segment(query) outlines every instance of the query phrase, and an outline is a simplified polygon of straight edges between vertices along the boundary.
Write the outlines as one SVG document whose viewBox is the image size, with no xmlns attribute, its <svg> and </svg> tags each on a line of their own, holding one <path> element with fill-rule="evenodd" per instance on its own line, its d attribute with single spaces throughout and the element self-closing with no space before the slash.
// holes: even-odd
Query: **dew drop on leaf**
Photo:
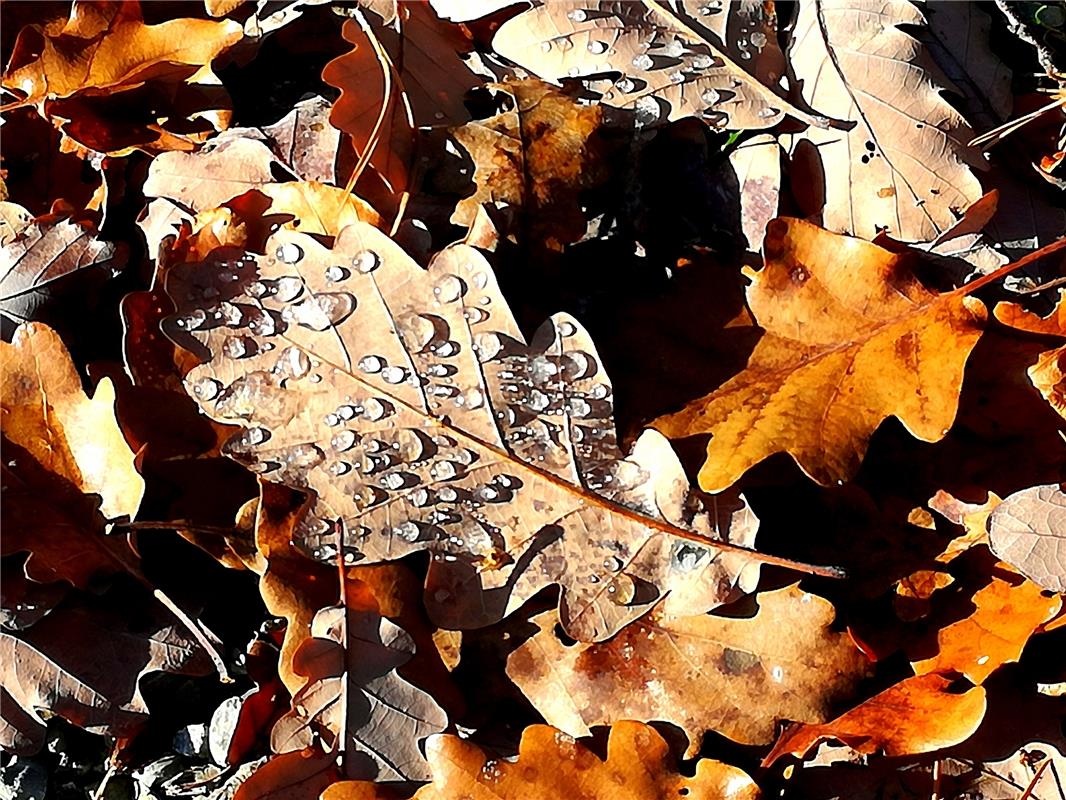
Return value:
<svg viewBox="0 0 1066 800">
<path fill-rule="evenodd" d="M 302 249 L 294 243 L 284 243 L 277 248 L 275 252 L 275 256 L 279 261 L 289 264 L 294 264 L 301 260 L 303 253 Z"/>
<path fill-rule="evenodd" d="M 374 271 L 380 264 L 380 256 L 375 252 L 371 250 L 363 250 L 356 254 L 352 262 L 353 267 L 359 272 L 366 274 Z"/>
</svg>

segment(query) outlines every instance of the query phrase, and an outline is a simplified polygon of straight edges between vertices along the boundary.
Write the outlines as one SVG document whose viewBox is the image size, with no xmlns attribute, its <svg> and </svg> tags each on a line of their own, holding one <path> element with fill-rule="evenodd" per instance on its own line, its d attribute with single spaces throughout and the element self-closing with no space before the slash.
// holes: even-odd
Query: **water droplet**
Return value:
<svg viewBox="0 0 1066 800">
<path fill-rule="evenodd" d="M 503 341 L 499 335 L 495 333 L 483 333 L 476 336 L 474 342 L 479 361 L 486 362 L 495 358 L 500 354 L 504 347 Z"/>
<path fill-rule="evenodd" d="M 371 250 L 363 250 L 355 255 L 352 262 L 353 267 L 359 272 L 364 274 L 369 273 L 377 269 L 380 264 L 380 258 L 377 253 Z"/>
<path fill-rule="evenodd" d="M 357 412 L 356 407 L 346 404 L 338 407 L 336 411 L 337 416 L 344 420 L 349 420 L 354 418 Z"/>
<path fill-rule="evenodd" d="M 444 358 L 452 357 L 460 352 L 460 348 L 457 342 L 449 340 L 444 342 L 437 346 L 433 351 L 437 355 Z"/>
<path fill-rule="evenodd" d="M 246 430 L 244 437 L 245 442 L 251 445 L 256 446 L 265 442 L 269 437 L 269 431 L 262 427 L 253 427 Z"/>
<path fill-rule="evenodd" d="M 277 323 L 273 315 L 263 310 L 256 311 L 256 316 L 249 320 L 248 326 L 250 330 L 262 336 L 273 336 L 277 331 Z"/>
<path fill-rule="evenodd" d="M 592 411 L 590 404 L 584 399 L 580 397 L 572 397 L 568 399 L 567 406 L 569 411 L 572 416 L 580 418 L 588 416 Z"/>
<path fill-rule="evenodd" d="M 586 579 L 590 584 L 596 584 L 600 582 L 600 577 L 594 574 L 589 574 Z"/>
<path fill-rule="evenodd" d="M 680 543 L 676 547 L 673 557 L 674 567 L 681 572 L 692 572 L 709 553 L 706 549 L 687 543 Z"/>
<path fill-rule="evenodd" d="M 481 390 L 477 388 L 470 388 L 462 396 L 463 404 L 470 409 L 476 409 L 481 407 L 484 403 L 484 396 Z"/>
<path fill-rule="evenodd" d="M 201 327 L 207 321 L 206 313 L 201 309 L 196 309 L 187 315 L 176 320 L 176 325 L 181 328 L 188 330 L 195 330 Z"/>
<path fill-rule="evenodd" d="M 331 440 L 331 445 L 333 449 L 339 452 L 343 452 L 352 448 L 356 442 L 356 434 L 350 430 L 342 430 L 333 436 Z"/>
<path fill-rule="evenodd" d="M 756 113 L 759 118 L 767 119 L 778 115 L 781 113 L 779 109 L 771 107 L 766 107 L 761 109 Z"/>
<path fill-rule="evenodd" d="M 222 385 L 219 381 L 211 378 L 202 378 L 193 384 L 192 391 L 194 396 L 201 401 L 208 401 L 212 400 L 220 394 Z"/>
<path fill-rule="evenodd" d="M 780 666 L 776 666 L 772 668 L 771 673 L 773 680 L 777 682 L 781 682 L 783 678 L 783 668 Z"/>
<path fill-rule="evenodd" d="M 587 48 L 589 52 L 595 55 L 599 55 L 603 54 L 607 51 L 608 47 L 607 43 L 597 40 L 593 40 L 588 43 Z"/>
<path fill-rule="evenodd" d="M 609 599 L 617 605 L 627 605 L 632 602 L 635 596 L 635 584 L 632 578 L 624 573 L 616 576 L 607 588 L 607 594 Z"/>
<path fill-rule="evenodd" d="M 602 400 L 607 398 L 610 393 L 610 388 L 607 384 L 596 384 L 588 393 L 589 397 L 595 400 Z"/>
<path fill-rule="evenodd" d="M 541 412 L 548 408 L 551 402 L 550 398 L 543 392 L 537 389 L 532 389 L 525 403 L 531 409 L 536 412 Z"/>
<path fill-rule="evenodd" d="M 552 46 L 550 41 L 543 41 L 540 46 L 543 53 L 551 52 Z"/>
<path fill-rule="evenodd" d="M 482 290 L 485 289 L 488 283 L 488 275 L 484 272 L 479 272 L 473 275 L 472 280 L 475 287 Z"/>
<path fill-rule="evenodd" d="M 390 473 L 381 478 L 381 483 L 386 489 L 397 490 L 403 487 L 406 482 L 402 474 L 398 473 Z"/>
<path fill-rule="evenodd" d="M 311 362 L 309 356 L 303 351 L 296 347 L 288 347 L 282 350 L 274 367 L 275 372 L 284 378 L 301 379 L 311 371 Z"/>
<path fill-rule="evenodd" d="M 540 384 L 549 383 L 559 371 L 558 366 L 545 356 L 536 356 L 530 361 L 528 369 L 531 380 L 535 383 Z"/>
<path fill-rule="evenodd" d="M 280 278 L 275 282 L 274 295 L 279 302 L 290 302 L 300 296 L 304 290 L 304 286 L 303 282 L 300 278 L 291 276 L 285 276 Z"/>
<path fill-rule="evenodd" d="M 701 100 L 708 105 L 712 105 L 717 103 L 720 101 L 721 97 L 720 93 L 714 88 L 708 88 L 701 93 Z"/>
<path fill-rule="evenodd" d="M 301 260 L 303 253 L 302 249 L 294 243 L 288 242 L 279 246 L 275 252 L 275 256 L 278 260 L 288 264 L 294 264 Z"/>
<path fill-rule="evenodd" d="M 360 370 L 365 373 L 372 374 L 380 372 L 385 366 L 386 362 L 380 356 L 374 355 L 368 355 L 360 359 L 357 365 Z"/>
<path fill-rule="evenodd" d="M 246 357 L 254 354 L 256 348 L 255 341 L 247 337 L 227 337 L 222 348 L 224 354 L 229 358 L 238 359 Z"/>
<path fill-rule="evenodd" d="M 364 403 L 362 417 L 369 421 L 377 421 L 385 417 L 387 413 L 387 408 L 383 402 L 376 398 L 371 398 Z"/>
<path fill-rule="evenodd" d="M 256 281 L 249 284 L 247 288 L 247 294 L 253 297 L 260 298 L 268 294 L 269 291 L 266 285 L 260 281 Z"/>
<path fill-rule="evenodd" d="M 486 485 L 477 489 L 474 493 L 474 498 L 481 502 L 491 502 L 500 498 L 500 491 L 496 488 L 490 485 Z"/>
<path fill-rule="evenodd" d="M 240 327 L 244 322 L 243 314 L 240 308 L 236 305 L 227 301 L 223 301 L 219 307 L 221 318 L 224 324 L 230 327 Z"/>
<path fill-rule="evenodd" d="M 390 366 L 385 368 L 381 372 L 381 376 L 384 381 L 391 384 L 398 384 L 403 382 L 406 378 L 408 374 L 407 370 L 398 366 Z"/>
<path fill-rule="evenodd" d="M 346 462 L 338 461 L 334 461 L 327 469 L 328 472 L 335 477 L 339 477 L 351 471 L 352 465 Z"/>
<path fill-rule="evenodd" d="M 283 311 L 283 318 L 294 321 L 298 324 L 316 331 L 324 331 L 344 320 L 355 309 L 355 297 L 345 291 L 335 293 L 322 293 L 287 308 Z"/>
<path fill-rule="evenodd" d="M 560 335 L 564 337 L 568 337 L 574 335 L 576 332 L 576 327 L 573 323 L 564 320 L 558 323 L 557 329 Z"/>
<path fill-rule="evenodd" d="M 456 301 L 465 294 L 466 290 L 465 283 L 458 277 L 454 275 L 446 275 L 438 282 L 433 291 L 435 296 L 442 302 L 449 303 Z"/>
<path fill-rule="evenodd" d="M 456 490 L 449 487 L 445 487 L 439 491 L 438 496 L 442 502 L 451 503 L 457 502 L 458 494 Z"/>
<path fill-rule="evenodd" d="M 567 18 L 571 21 L 577 23 L 581 23 L 586 21 L 588 17 L 587 12 L 582 9 L 575 9 L 567 12 Z"/>
<path fill-rule="evenodd" d="M 430 470 L 431 477 L 439 481 L 449 480 L 455 477 L 457 473 L 456 465 L 452 461 L 443 460 L 434 462 Z"/>
<path fill-rule="evenodd" d="M 611 572 L 617 572 L 622 569 L 623 565 L 624 565 L 622 559 L 616 556 L 611 556 L 603 560 L 602 564 L 603 568 Z"/>
<path fill-rule="evenodd" d="M 654 65 L 654 60 L 647 54 L 640 54 L 632 59 L 632 66 L 639 70 L 646 71 L 651 69 Z"/>
<path fill-rule="evenodd" d="M 350 274 L 346 268 L 338 265 L 329 266 L 325 271 L 325 276 L 328 282 L 338 282 L 346 279 Z"/>
<path fill-rule="evenodd" d="M 622 77 L 615 85 L 618 90 L 624 93 L 629 93 L 635 90 L 636 86 L 634 82 L 627 77 Z"/>
<path fill-rule="evenodd" d="M 696 54 L 691 61 L 691 68 L 698 70 L 706 70 L 712 68 L 716 62 L 710 55 L 704 54 Z"/>
<path fill-rule="evenodd" d="M 407 521 L 392 528 L 392 535 L 406 542 L 412 543 L 418 540 L 420 536 L 420 530 L 417 524 L 411 521 Z"/>
<path fill-rule="evenodd" d="M 684 82 L 686 77 L 682 70 L 675 70 L 669 74 L 669 78 L 672 83 L 676 84 L 680 84 Z"/>
<path fill-rule="evenodd" d="M 767 44 L 767 38 L 764 33 L 757 31 L 751 34 L 750 41 L 753 46 L 760 50 Z"/>
</svg>

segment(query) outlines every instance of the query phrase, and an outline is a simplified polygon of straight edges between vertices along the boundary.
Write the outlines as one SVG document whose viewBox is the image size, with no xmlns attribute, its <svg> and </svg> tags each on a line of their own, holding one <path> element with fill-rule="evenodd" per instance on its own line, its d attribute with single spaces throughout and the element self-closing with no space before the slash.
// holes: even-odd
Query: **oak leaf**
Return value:
<svg viewBox="0 0 1066 800">
<path fill-rule="evenodd" d="M 294 536 L 305 552 L 328 563 L 391 560 L 422 549 L 432 553 L 425 600 L 434 620 L 446 628 L 474 627 L 495 622 L 552 583 L 565 587 L 560 601 L 564 626 L 579 639 L 601 640 L 646 611 L 667 591 L 692 597 L 692 612 L 711 609 L 757 578 L 757 565 L 776 559 L 714 542 L 710 521 L 667 442 L 653 431 L 644 433 L 627 459 L 617 447 L 609 382 L 587 333 L 566 315 L 555 315 L 527 346 L 482 255 L 461 244 L 440 252 L 426 272 L 381 232 L 361 222 L 343 230 L 330 251 L 308 236 L 280 230 L 267 243 L 268 256 L 243 255 L 172 267 L 166 287 L 179 312 L 163 326 L 174 340 L 206 361 L 185 378 L 189 389 L 212 419 L 249 426 L 225 446 L 227 454 L 273 481 L 314 490 L 318 497 Z"/>
<path fill-rule="evenodd" d="M 555 615 L 549 612 L 534 620 L 541 629 L 508 658 L 507 672 L 548 723 L 575 736 L 588 736 L 593 726 L 629 719 L 670 721 L 684 730 L 689 738 L 688 758 L 697 754 L 704 731 L 713 731 L 745 744 L 767 744 L 773 740 L 777 720 L 823 722 L 834 702 L 848 695 L 868 670 L 867 661 L 844 634 L 830 630 L 835 611 L 827 601 L 793 587 L 760 594 L 758 614 L 747 619 L 706 615 L 664 618 L 659 610 L 631 624 L 606 643 L 566 646 L 554 634 Z"/>
<path fill-rule="evenodd" d="M 788 753 L 803 758 L 817 743 L 834 739 L 864 754 L 882 752 L 888 756 L 912 756 L 951 746 L 966 740 L 976 731 L 984 716 L 986 708 L 986 691 L 979 685 L 961 692 L 952 692 L 952 681 L 936 673 L 907 678 L 833 720 L 824 724 L 791 726 L 785 730 L 763 762 L 766 767 Z"/>
<path fill-rule="evenodd" d="M 1042 353 L 1027 371 L 1031 382 L 1057 412 L 1066 419 L 1066 345 Z M 1046 317 L 1042 317 L 1014 303 L 998 303 L 993 312 L 998 321 L 1013 328 L 1041 335 L 1066 337 L 1066 303 L 1060 291 L 1060 298 L 1054 310 Z"/>
<path fill-rule="evenodd" d="M 549 85 L 533 79 L 489 86 L 510 97 L 511 108 L 489 119 L 473 121 L 452 131 L 455 139 L 470 155 L 475 167 L 475 193 L 459 202 L 449 221 L 472 228 L 480 205 L 498 212 L 522 215 L 522 225 L 515 219 L 503 231 L 513 237 L 520 232 L 523 243 L 544 243 L 549 249 L 559 250 L 584 236 L 588 227 L 581 205 L 581 193 L 605 181 L 609 171 L 604 159 L 604 144 L 598 132 L 604 121 L 602 106 L 581 105 Z"/>
<path fill-rule="evenodd" d="M 602 73 L 618 73 L 618 77 L 608 85 L 600 99 L 607 104 L 635 111 L 639 123 L 648 124 L 692 116 L 701 116 L 711 125 L 736 129 L 764 129 L 779 123 L 787 114 L 808 123 L 829 124 L 823 119 L 801 111 L 747 70 L 721 42 L 716 31 L 703 26 L 698 20 L 654 1 L 613 3 L 602 0 L 575 2 L 543 2 L 502 24 L 492 41 L 495 51 L 545 80 L 557 82 L 567 78 L 585 78 Z M 770 58 L 776 46 L 757 24 L 752 39 L 736 45 L 748 59 L 760 60 L 762 49 L 769 47 Z M 697 3 L 686 4 L 685 10 L 698 9 Z M 737 13 L 733 6 L 731 2 L 725 13 Z"/>
<path fill-rule="evenodd" d="M 81 380 L 59 336 L 49 328 L 33 323 L 18 327 L 12 343 L 0 342 L 0 363 L 3 367 L 0 394 L 3 415 L 4 457 L 3 554 L 30 551 L 25 573 L 36 581 L 66 580 L 84 589 L 93 579 L 126 571 L 136 572 L 136 557 L 122 538 L 104 536 L 106 524 L 136 515 L 144 490 L 144 482 L 134 467 L 134 457 L 115 420 L 113 384 L 108 380 L 101 381 L 91 399 L 83 393 Z"/>
<path fill-rule="evenodd" d="M 781 218 L 769 224 L 764 244 L 765 267 L 749 277 L 748 306 L 766 332 L 751 355 L 747 368 L 714 392 L 655 422 L 657 428 L 671 438 L 712 433 L 699 478 L 701 488 L 713 492 L 730 486 L 750 467 L 775 452 L 788 452 L 806 474 L 822 484 L 842 483 L 853 475 L 864 456 L 871 434 L 886 417 L 895 415 L 913 435 L 925 441 L 939 441 L 948 431 L 956 414 L 964 364 L 981 334 L 986 313 L 982 302 L 957 293 L 939 294 L 924 287 L 913 274 L 907 256 L 893 254 L 871 243 L 834 234 L 800 220 Z"/>
<path fill-rule="evenodd" d="M 1040 586 L 1051 591 L 1062 593 L 1066 592 L 1066 497 L 1061 486 L 1053 484 L 1024 489 L 1009 496 L 993 511 L 988 521 L 988 536 L 991 549 L 997 556 L 1010 564 Z"/>
<path fill-rule="evenodd" d="M 925 19 L 913 2 L 892 0 L 874 10 L 849 0 L 807 0 L 801 3 L 787 54 L 805 102 L 827 115 L 856 122 L 849 131 L 809 129 L 798 136 L 793 148 L 794 160 L 806 163 L 812 182 L 823 192 L 822 225 L 831 230 L 870 239 L 882 230 L 904 241 L 930 241 L 955 222 L 955 214 L 981 198 L 981 186 L 973 170 L 986 167 L 981 153 L 967 145 L 974 131 L 941 94 L 954 87 L 917 38 L 906 32 L 901 25 L 925 26 Z"/>
<path fill-rule="evenodd" d="M 156 25 L 144 25 L 138 2 L 100 3 L 78 1 L 72 4 L 69 20 L 61 30 L 44 30 L 39 26 L 29 25 L 19 33 L 2 85 L 20 95 L 22 104 L 35 104 L 47 99 L 66 98 L 82 92 L 110 92 L 133 87 L 148 80 L 176 76 L 193 79 L 197 73 L 209 74 L 210 61 L 242 38 L 241 26 L 231 21 L 216 22 L 193 19 L 175 19 Z"/>
<path fill-rule="evenodd" d="M 95 601 L 63 605 L 26 630 L 14 635 L 0 629 L 0 745 L 13 752 L 34 753 L 44 742 L 46 713 L 54 714 L 90 731 L 116 736 L 129 736 L 145 723 L 148 710 L 139 686 L 141 678 L 154 671 L 201 675 L 211 670 L 202 650 L 182 628 L 164 619 L 152 605 L 137 626 L 131 626 L 114 601 Z"/>
<path fill-rule="evenodd" d="M 568 735 L 544 725 L 529 726 L 523 733 L 517 761 L 492 761 L 478 746 L 452 735 L 432 736 L 427 743 L 427 756 L 433 772 L 433 782 L 417 791 L 412 800 L 442 800 L 459 797 L 536 798 L 543 800 L 572 800 L 579 797 L 608 797 L 619 800 L 665 800 L 683 796 L 696 800 L 757 800 L 761 795 L 756 785 L 743 771 L 718 761 L 703 759 L 697 762 L 693 778 L 672 771 L 667 744 L 653 728 L 637 722 L 625 721 L 613 725 L 607 744 L 607 758 L 603 760 Z M 328 788 L 322 795 L 322 800 L 383 800 L 386 796 L 376 784 L 342 781 Z"/>
</svg>

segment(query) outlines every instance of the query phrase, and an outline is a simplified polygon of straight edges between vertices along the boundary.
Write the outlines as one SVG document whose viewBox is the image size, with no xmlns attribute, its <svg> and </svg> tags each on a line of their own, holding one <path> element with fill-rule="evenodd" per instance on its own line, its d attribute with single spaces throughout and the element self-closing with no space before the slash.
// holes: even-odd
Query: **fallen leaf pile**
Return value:
<svg viewBox="0 0 1066 800">
<path fill-rule="evenodd" d="M 1066 550 L 1066 218 L 1046 154 L 1058 148 L 1061 106 L 1033 101 L 1066 63 L 1054 1 L 1028 17 L 987 3 L 724 0 L 527 0 L 189 0 L 183 4 L 63 0 L 3 4 L 3 139 L 0 152 L 0 394 L 3 432 L 0 626 L 0 774 L 7 796 L 366 800 L 456 798 L 1062 797 Z"/>
</svg>

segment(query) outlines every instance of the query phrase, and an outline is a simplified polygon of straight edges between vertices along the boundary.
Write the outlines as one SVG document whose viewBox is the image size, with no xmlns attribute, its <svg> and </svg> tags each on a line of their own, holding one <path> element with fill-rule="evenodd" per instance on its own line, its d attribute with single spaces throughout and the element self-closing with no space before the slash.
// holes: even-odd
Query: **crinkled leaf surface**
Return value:
<svg viewBox="0 0 1066 800">
<path fill-rule="evenodd" d="M 493 40 L 493 48 L 501 55 L 512 60 L 542 78 L 552 81 L 610 73 L 620 73 L 601 97 L 608 104 L 635 111 L 639 120 L 645 124 L 699 115 L 717 127 L 760 129 L 774 126 L 788 114 L 809 122 L 823 122 L 794 107 L 750 72 L 747 63 L 761 59 L 763 50 L 780 65 L 780 54 L 757 22 L 747 21 L 755 30 L 729 53 L 715 32 L 696 21 L 717 13 L 733 13 L 742 8 L 751 15 L 752 3 L 691 3 L 698 17 L 672 11 L 660 2 L 555 1 L 538 4 L 502 25 Z"/>
<path fill-rule="evenodd" d="M 1040 586 L 1055 592 L 1066 592 L 1066 495 L 1060 485 L 1052 484 L 1025 489 L 1007 497 L 992 513 L 989 519 L 988 536 L 991 548 L 998 557 L 1008 562 Z"/>
<path fill-rule="evenodd" d="M 92 226 L 67 219 L 45 219 L 29 222 L 6 238 L 0 249 L 0 329 L 8 340 L 16 325 L 32 320 L 37 309 L 50 298 L 65 284 L 72 282 L 83 269 L 97 268 L 94 278 L 102 280 L 110 276 L 104 267 L 117 266 L 118 249 L 115 244 L 98 240 Z"/>
<path fill-rule="evenodd" d="M 966 145 L 975 132 L 941 94 L 954 87 L 919 41 L 899 26 L 926 24 L 915 4 L 901 0 L 872 5 L 851 0 L 804 0 L 800 4 L 788 56 L 805 101 L 822 113 L 856 123 L 849 131 L 808 128 L 793 149 L 794 158 L 807 162 L 823 195 L 822 222 L 829 229 L 869 239 L 884 229 L 893 237 L 908 241 L 929 241 L 954 223 L 957 214 L 981 197 L 981 186 L 973 170 L 984 166 L 982 155 Z"/>
<path fill-rule="evenodd" d="M 756 785 L 743 771 L 718 761 L 703 758 L 697 762 L 693 778 L 674 772 L 667 744 L 652 727 L 627 720 L 613 725 L 607 745 L 607 757 L 605 761 L 568 735 L 544 725 L 529 726 L 523 733 L 517 760 L 512 762 L 491 760 L 479 747 L 456 736 L 433 736 L 427 743 L 427 754 L 433 773 L 433 782 L 417 791 L 413 800 L 451 800 L 457 797 L 514 799 L 537 798 L 544 800 L 595 800 L 608 797 L 619 800 L 667 800 L 683 796 L 695 800 L 755 800 L 761 795 Z M 341 782 L 324 791 L 322 800 L 385 800 L 377 784 Z"/>
<path fill-rule="evenodd" d="M 654 431 L 645 432 L 627 459 L 617 448 L 610 384 L 589 336 L 566 315 L 556 315 L 526 344 L 482 255 L 465 245 L 447 248 L 424 271 L 381 232 L 361 222 L 342 231 L 331 251 L 307 236 L 280 230 L 268 241 L 266 257 L 247 254 L 173 267 L 166 287 L 180 313 L 163 324 L 170 336 L 206 361 L 186 376 L 189 389 L 212 418 L 248 426 L 224 448 L 231 456 L 273 481 L 313 489 L 318 497 L 294 537 L 305 551 L 324 561 L 390 560 L 423 549 L 432 553 L 425 598 L 432 617 L 444 627 L 474 627 L 498 620 L 547 585 L 562 585 L 561 616 L 566 629 L 581 640 L 602 640 L 649 609 L 667 590 L 692 597 L 692 611 L 705 611 L 729 597 L 738 580 L 751 587 L 761 556 L 700 545 L 714 531 L 668 443 Z"/>
<path fill-rule="evenodd" d="M 293 697 L 293 710 L 279 720 L 271 735 L 272 748 L 279 753 L 299 751 L 321 741 L 326 750 L 343 754 L 343 775 L 350 779 L 372 779 L 385 781 L 428 780 L 431 775 L 419 749 L 422 740 L 445 729 L 448 716 L 432 698 L 397 675 L 395 670 L 414 655 L 414 643 L 405 631 L 373 611 L 336 605 L 318 610 L 311 627 L 313 638 L 306 640 L 294 654 L 294 669 L 307 677 L 307 684 Z"/>
<path fill-rule="evenodd" d="M 81 92 L 130 88 L 146 80 L 173 75 L 191 77 L 211 63 L 212 59 L 242 38 L 241 26 L 231 21 L 217 22 L 193 19 L 175 19 L 156 25 L 144 25 L 138 3 L 98 3 L 79 0 L 72 5 L 67 24 L 59 31 L 43 30 L 38 26 L 29 26 L 20 31 L 8 69 L 3 78 L 3 87 L 18 91 L 26 103 L 36 103 L 47 98 L 66 98 Z"/>
<path fill-rule="evenodd" d="M 870 435 L 887 416 L 896 415 L 912 434 L 925 441 L 938 441 L 949 429 L 956 414 L 964 364 L 981 333 L 987 313 L 982 302 L 956 293 L 940 295 L 924 287 L 915 277 L 907 259 L 864 241 L 833 234 L 801 220 L 781 218 L 768 225 L 764 246 L 765 267 L 753 275 L 747 294 L 749 307 L 766 332 L 751 355 L 746 369 L 714 392 L 655 422 L 656 427 L 670 438 L 711 433 L 699 479 L 701 487 L 712 492 L 728 487 L 753 465 L 775 452 L 788 452 L 807 474 L 823 485 L 842 482 L 853 475 L 864 456 Z"/>
<path fill-rule="evenodd" d="M 508 674 L 549 723 L 576 736 L 590 735 L 590 727 L 623 719 L 660 720 L 675 723 L 689 735 L 689 756 L 697 754 L 704 731 L 710 730 L 745 744 L 766 744 L 773 740 L 777 720 L 820 722 L 828 718 L 833 701 L 848 696 L 868 670 L 867 661 L 843 633 L 830 630 L 835 611 L 827 601 L 793 587 L 759 594 L 759 613 L 747 619 L 705 615 L 665 618 L 656 612 L 628 626 L 608 642 L 565 646 L 554 633 L 554 614 L 548 611 L 536 620 L 541 630 L 508 657 Z"/>
<path fill-rule="evenodd" d="M 92 399 L 85 396 L 79 376 L 59 336 L 44 325 L 33 323 L 19 327 L 11 344 L 0 342 L 0 362 L 3 368 L 1 394 L 5 451 L 3 470 L 3 554 L 29 550 L 26 575 L 38 581 L 67 580 L 83 588 L 95 577 L 135 569 L 136 558 L 122 538 L 103 536 L 106 521 L 136 515 L 144 490 L 144 482 L 134 467 L 134 457 L 114 418 L 114 386 L 106 379 L 100 382 Z"/>
</svg>

